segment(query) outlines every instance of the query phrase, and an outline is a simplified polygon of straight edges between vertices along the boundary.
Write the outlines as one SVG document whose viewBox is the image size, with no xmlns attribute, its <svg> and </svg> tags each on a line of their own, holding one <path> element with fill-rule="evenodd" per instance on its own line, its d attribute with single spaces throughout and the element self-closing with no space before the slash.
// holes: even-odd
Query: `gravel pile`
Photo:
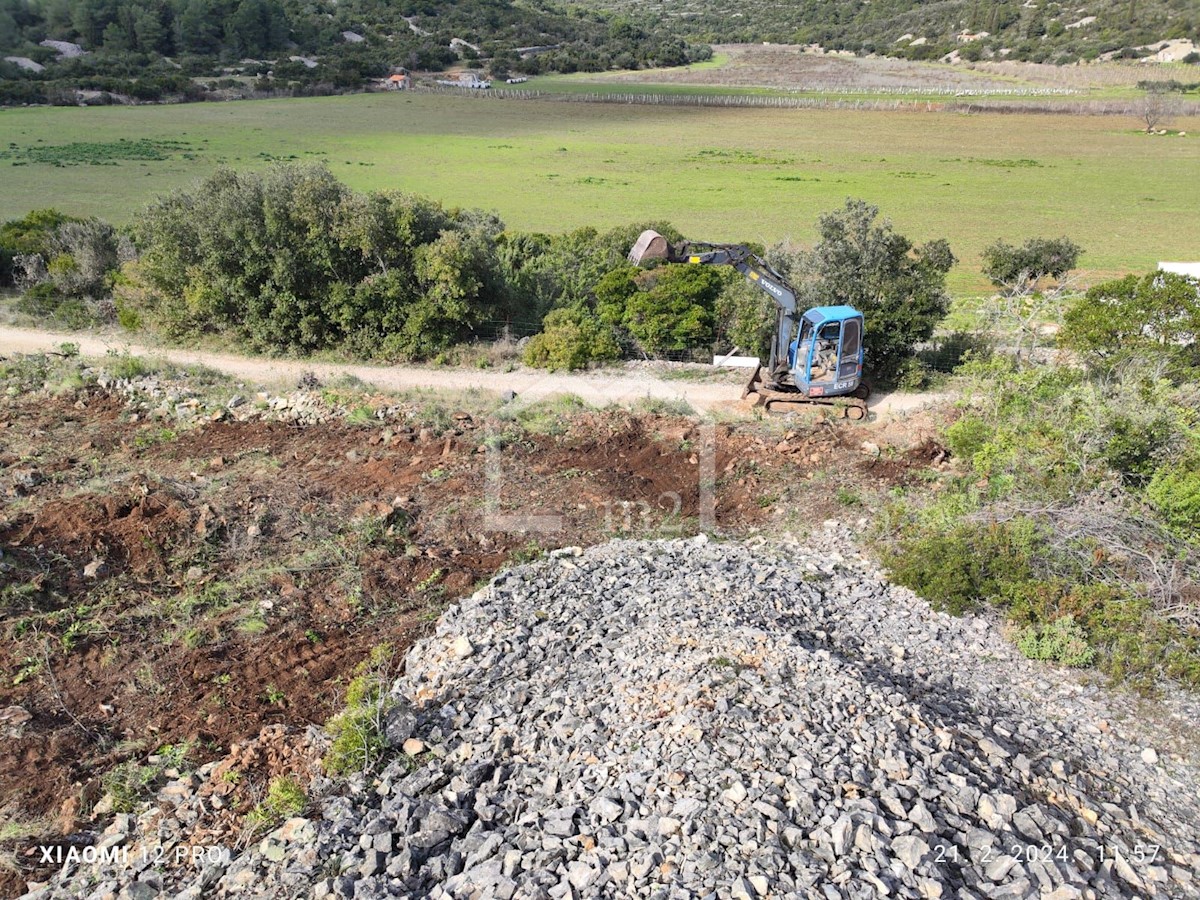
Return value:
<svg viewBox="0 0 1200 900">
<path fill-rule="evenodd" d="M 698 539 L 651 543 L 617 542 L 514 570 L 445 613 L 434 634 L 413 648 L 395 692 L 401 702 L 389 720 L 390 739 L 417 752 L 394 760 L 380 775 L 322 800 L 308 818 L 293 819 L 226 863 L 156 872 L 84 866 L 36 896 L 125 895 L 379 897 L 877 897 L 970 898 L 1193 896 L 1200 894 L 1200 778 L 1192 764 L 1166 750 L 1128 742 L 1106 721 L 1106 693 L 1018 657 L 988 619 L 939 615 L 859 558 L 804 546 L 717 544 Z M 849 536 L 830 526 L 816 543 L 845 548 Z M 130 843 L 149 839 L 128 822 Z"/>
</svg>

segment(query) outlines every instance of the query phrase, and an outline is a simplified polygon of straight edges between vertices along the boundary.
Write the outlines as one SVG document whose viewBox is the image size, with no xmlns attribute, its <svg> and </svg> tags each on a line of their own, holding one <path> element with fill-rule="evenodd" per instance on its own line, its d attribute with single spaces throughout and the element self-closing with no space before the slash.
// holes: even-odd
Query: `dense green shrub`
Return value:
<svg viewBox="0 0 1200 900">
<path fill-rule="evenodd" d="M 22 218 L 8 221 L 0 226 L 0 286 L 12 285 L 14 276 L 13 259 L 20 255 L 44 255 L 48 253 L 50 238 L 59 227 L 67 223 L 80 221 L 54 209 L 32 210 Z"/>
<path fill-rule="evenodd" d="M 1194 440 L 1198 415 L 1194 387 L 1148 377 L 1139 357 L 1102 376 L 1056 365 L 1019 368 L 1003 357 L 966 364 L 964 413 L 944 430 L 943 439 L 957 461 L 959 475 L 930 501 L 909 506 L 905 500 L 887 507 L 884 558 L 894 578 L 948 611 L 962 611 L 983 600 L 997 607 L 1020 628 L 1018 644 L 1026 654 L 1074 665 L 1091 659 L 1107 673 L 1148 686 L 1163 675 L 1200 686 L 1200 633 L 1192 625 L 1198 560 L 1194 548 L 1200 517 L 1200 451 Z"/>
<path fill-rule="evenodd" d="M 621 326 L 647 352 L 652 354 L 711 345 L 714 337 L 715 303 L 725 283 L 723 270 L 699 266 L 679 265 L 659 267 L 645 272 L 629 265 L 613 271 L 598 283 L 595 290 L 599 315 L 605 322 Z"/>
<path fill-rule="evenodd" d="M 1095 651 L 1089 646 L 1085 635 L 1072 616 L 1066 616 L 1043 625 L 1028 625 L 1017 638 L 1017 647 L 1027 658 L 1060 663 L 1070 667 L 1087 667 L 1095 661 Z"/>
<path fill-rule="evenodd" d="M 1036 530 L 1028 520 L 1001 524 L 974 524 L 963 522 L 948 532 L 919 529 L 900 539 L 884 552 L 884 560 L 893 581 L 910 588 L 938 607 L 957 615 L 975 608 L 982 602 L 999 600 L 1011 587 L 1034 579 L 1033 561 L 1037 536 Z"/>
<path fill-rule="evenodd" d="M 1185 464 L 1163 466 L 1155 472 L 1146 489 L 1147 498 L 1168 525 L 1180 535 L 1193 542 L 1200 542 L 1200 458 L 1194 458 Z"/>
<path fill-rule="evenodd" d="M 153 204 L 138 223 L 137 235 L 144 252 L 136 274 L 148 292 L 127 291 L 122 302 L 166 332 L 176 338 L 205 332 L 228 333 L 255 350 L 309 352 L 343 344 L 353 335 L 361 353 L 377 341 L 374 355 L 426 358 L 471 335 L 476 327 L 493 316 L 502 300 L 503 283 L 493 244 L 498 223 L 471 212 L 449 212 L 429 199 L 391 193 L 360 195 L 347 190 L 324 166 L 278 166 L 261 175 L 222 171 L 194 189 L 178 192 Z"/>
<path fill-rule="evenodd" d="M 379 763 L 388 745 L 384 732 L 384 719 L 395 702 L 390 696 L 391 681 L 394 676 L 393 647 L 385 642 L 374 647 L 366 659 L 356 666 L 353 677 L 347 687 L 344 709 L 329 720 L 325 727 L 332 740 L 322 763 L 327 772 L 340 775 L 371 770 Z"/>
<path fill-rule="evenodd" d="M 793 284 L 803 307 L 846 304 L 863 312 L 866 326 L 865 364 L 872 376 L 885 382 L 896 377 L 904 360 L 913 356 L 919 343 L 928 340 L 950 307 L 944 279 L 956 261 L 947 242 L 939 239 L 917 246 L 894 230 L 889 221 L 876 222 L 880 210 L 860 200 L 848 200 L 843 208 L 820 216 L 818 227 L 820 239 L 811 252 L 791 256 L 776 249 L 769 258 Z"/>
<path fill-rule="evenodd" d="M 1200 365 L 1200 280 L 1172 273 L 1158 272 L 1140 276 L 1131 275 L 1094 286 L 1068 308 L 1059 337 L 1059 345 L 1078 352 L 1092 369 L 1109 371 L 1136 358 L 1151 365 L 1158 361 L 1173 378 L 1183 380 Z"/>
<path fill-rule="evenodd" d="M 739 276 L 728 280 L 717 298 L 715 308 L 716 328 L 718 341 L 727 349 L 738 348 L 742 355 L 757 356 L 761 359 L 769 358 L 771 340 L 777 317 L 777 308 L 771 298 L 762 290 Z"/>
<path fill-rule="evenodd" d="M 1048 277 L 1058 280 L 1075 267 L 1082 249 L 1066 237 L 1056 239 L 1038 238 L 1029 239 L 1020 247 L 1014 247 L 1001 239 L 986 247 L 982 254 L 983 272 L 996 286 L 1009 291 L 1018 291 L 1032 288 L 1042 279 Z"/>
<path fill-rule="evenodd" d="M 584 309 L 573 307 L 551 311 L 545 318 L 543 332 L 532 338 L 524 353 L 524 362 L 528 365 L 541 368 L 574 370 L 584 367 L 592 362 L 619 359 L 621 354 L 620 348 L 613 336 L 611 327 Z"/>
<path fill-rule="evenodd" d="M 1162 464 L 1178 459 L 1184 435 L 1191 426 L 1190 403 L 1171 383 L 1144 377 L 1154 367 L 1131 365 L 1116 377 L 1090 378 L 1083 370 L 1045 365 L 1019 369 L 1009 360 L 999 357 L 987 362 L 972 363 L 961 369 L 967 377 L 966 390 L 971 398 L 963 415 L 945 429 L 944 438 L 954 455 L 968 464 L 975 476 L 988 479 L 994 497 L 1016 490 L 1065 501 L 1118 478 L 1128 487 L 1141 489 Z"/>
</svg>

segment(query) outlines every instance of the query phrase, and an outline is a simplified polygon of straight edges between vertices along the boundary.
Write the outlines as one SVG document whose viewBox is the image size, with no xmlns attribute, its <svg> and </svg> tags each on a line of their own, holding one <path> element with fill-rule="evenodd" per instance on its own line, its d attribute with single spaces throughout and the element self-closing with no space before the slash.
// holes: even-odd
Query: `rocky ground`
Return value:
<svg viewBox="0 0 1200 900">
<path fill-rule="evenodd" d="M 872 497 L 949 478 L 951 466 L 931 418 L 831 425 L 804 421 L 705 422 L 650 403 L 596 410 L 569 396 L 537 402 L 484 392 L 381 394 L 350 378 L 324 382 L 310 374 L 283 390 L 118 354 L 92 361 L 61 355 L 0 359 L 0 897 L 14 896 L 58 867 L 42 862 L 41 847 L 75 847 L 80 833 L 102 831 L 138 797 L 153 795 L 173 770 L 219 765 L 206 813 L 191 826 L 197 841 L 231 841 L 274 777 L 294 776 L 305 788 L 319 753 L 303 737 L 342 707 L 350 672 L 381 642 L 402 655 L 450 602 L 466 596 L 502 569 L 557 546 L 599 544 L 612 537 L 684 536 L 701 527 L 735 537 L 790 530 L 838 513 L 863 514 Z M 526 528 L 523 515 L 557 523 L 554 531 Z"/>
<path fill-rule="evenodd" d="M 434 633 L 411 647 L 388 720 L 389 739 L 403 748 L 378 775 L 337 785 L 318 776 L 307 809 L 249 843 L 224 842 L 229 855 L 176 865 L 155 863 L 198 841 L 190 826 L 212 806 L 213 766 L 168 786 L 142 815 L 117 817 L 97 846 L 128 848 L 130 864 L 73 864 L 29 898 L 189 896 L 484 897 L 1053 897 L 1196 896 L 1200 889 L 1200 776 L 1195 755 L 1196 701 L 1167 693 L 1143 720 L 1134 699 L 1020 657 L 990 618 L 940 615 L 852 551 L 853 535 L 831 522 L 804 543 L 717 543 L 701 537 L 658 542 L 615 542 L 512 569 L 443 614 Z"/>
</svg>

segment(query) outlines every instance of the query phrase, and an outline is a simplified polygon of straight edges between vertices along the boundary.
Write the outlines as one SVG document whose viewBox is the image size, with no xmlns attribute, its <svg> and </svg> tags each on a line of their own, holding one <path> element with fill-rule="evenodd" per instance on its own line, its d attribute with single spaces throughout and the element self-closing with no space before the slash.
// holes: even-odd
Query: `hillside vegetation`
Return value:
<svg viewBox="0 0 1200 900">
<path fill-rule="evenodd" d="M 371 0 L 301 2 L 285 0 L 0 0 L 0 103 L 111 102 L 113 96 L 138 100 L 199 99 L 221 92 L 313 94 L 355 89 L 400 67 L 434 71 L 458 64 L 485 71 L 490 77 L 670 67 L 711 58 L 710 42 L 778 42 L 921 60 L 938 60 L 955 51 L 963 61 L 1002 59 L 1055 63 L 1148 56 L 1166 39 L 1200 41 L 1200 11 L 1189 0 L 1094 0 L 1083 8 L 1061 4 L 980 3 L 963 0 L 926 4 L 905 0 L 785 4 L 719 4 L 697 10 L 689 0 L 663 0 L 650 12 L 628 0 L 600 0 L 561 7 L 547 0 L 519 4 L 510 0 L 407 0 L 394 4 Z M 99 92 L 80 99 L 77 90 Z M 1194 52 L 1183 62 L 1199 62 Z"/>
<path fill-rule="evenodd" d="M 759 0 L 697 4 L 690 0 L 663 0 L 655 6 L 655 16 L 676 33 L 692 39 L 713 42 L 739 42 L 816 43 L 828 50 L 844 50 L 921 59 L 938 59 L 956 48 L 966 60 L 1002 55 L 1027 61 L 1068 63 L 1113 53 L 1130 58 L 1146 53 L 1135 48 L 1172 39 L 1200 40 L 1200 7 L 1190 0 L 1092 0 L 1082 3 L 953 0 L 931 3 L 918 0 L 838 0 L 827 2 L 776 3 Z M 629 0 L 589 0 L 588 8 L 634 13 L 641 5 Z"/>
<path fill-rule="evenodd" d="M 385 76 L 398 67 L 439 70 L 460 61 L 478 69 L 485 58 L 493 76 L 544 71 L 565 72 L 678 65 L 710 56 L 708 46 L 692 46 L 650 25 L 636 26 L 598 12 L 565 11 L 544 3 L 519 4 L 503 0 L 383 3 L 378 0 L 299 2 L 295 0 L 0 0 L 0 52 L 11 59 L 0 61 L 0 102 L 76 103 L 75 88 L 117 93 L 144 100 L 166 97 L 196 99 L 206 92 L 250 83 L 260 91 L 285 90 L 292 93 L 319 93 L 360 87 L 366 79 Z M 47 40 L 76 44 L 67 48 L 42 45 Z M 197 84 L 195 78 L 214 78 L 214 83 Z"/>
</svg>

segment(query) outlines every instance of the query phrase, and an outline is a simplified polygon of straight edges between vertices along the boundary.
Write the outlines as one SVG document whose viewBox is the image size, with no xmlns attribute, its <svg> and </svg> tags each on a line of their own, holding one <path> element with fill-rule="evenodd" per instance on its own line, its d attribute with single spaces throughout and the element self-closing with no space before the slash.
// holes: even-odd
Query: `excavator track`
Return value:
<svg viewBox="0 0 1200 900">
<path fill-rule="evenodd" d="M 816 409 L 833 414 L 838 417 L 856 421 L 865 419 L 868 413 L 867 398 L 870 390 L 863 384 L 851 395 L 823 398 L 806 396 L 796 391 L 785 391 L 766 386 L 761 377 L 761 365 L 755 369 L 743 391 L 742 400 L 751 400 L 751 406 L 760 407 L 770 414 L 781 415 L 796 412 L 810 412 Z"/>
</svg>

